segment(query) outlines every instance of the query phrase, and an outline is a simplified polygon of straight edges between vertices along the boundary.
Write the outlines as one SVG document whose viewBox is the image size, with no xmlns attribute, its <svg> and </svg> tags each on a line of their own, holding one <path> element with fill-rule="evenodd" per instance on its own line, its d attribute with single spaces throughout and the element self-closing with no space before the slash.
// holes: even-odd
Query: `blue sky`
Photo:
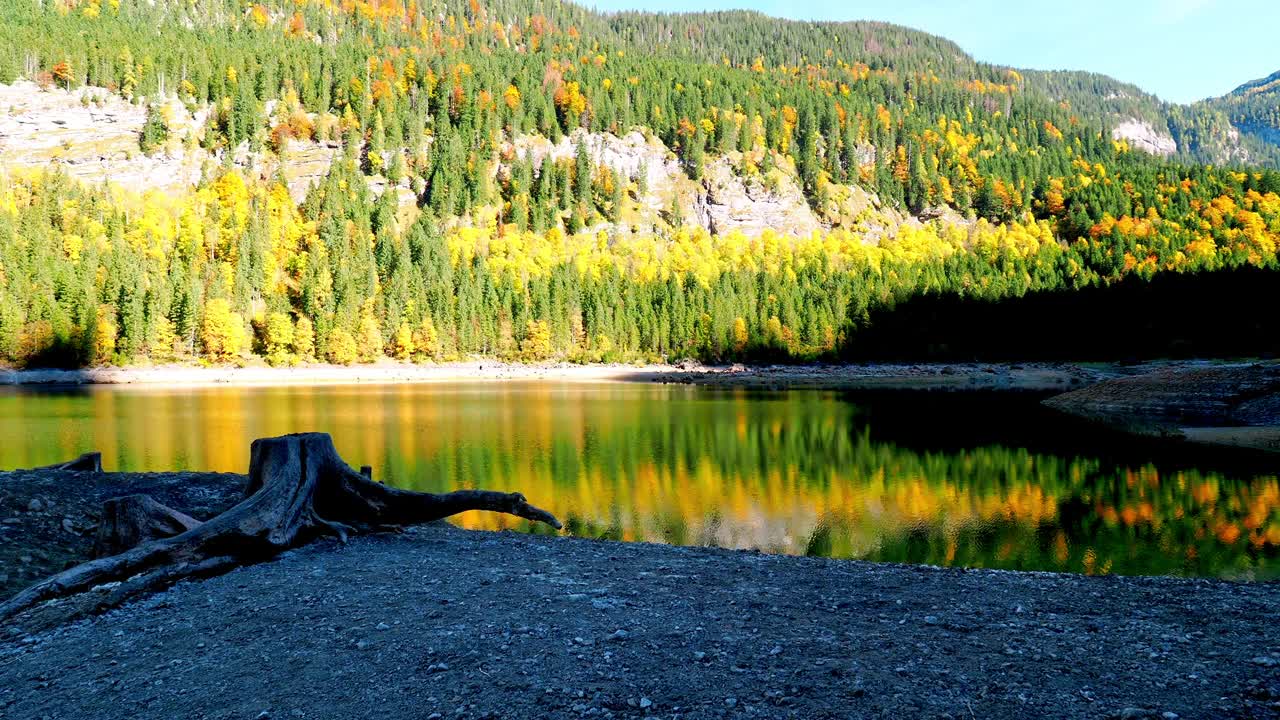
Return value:
<svg viewBox="0 0 1280 720">
<path fill-rule="evenodd" d="M 1280 0 L 1015 0 L 847 0 L 843 2 L 791 0 L 579 0 L 601 10 L 640 9 L 658 11 L 683 11 L 747 8 L 782 17 L 821 20 L 882 20 L 920 29 L 952 39 L 979 60 L 1025 68 L 1086 70 L 1104 73 L 1139 86 L 1170 101 L 1187 102 L 1226 93 L 1243 83 L 1280 70 Z"/>
</svg>

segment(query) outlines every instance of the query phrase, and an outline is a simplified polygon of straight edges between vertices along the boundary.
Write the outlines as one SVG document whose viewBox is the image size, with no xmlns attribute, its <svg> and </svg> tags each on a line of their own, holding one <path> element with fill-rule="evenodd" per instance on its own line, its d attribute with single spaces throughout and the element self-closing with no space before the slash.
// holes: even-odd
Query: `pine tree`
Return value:
<svg viewBox="0 0 1280 720">
<path fill-rule="evenodd" d="M 140 134 L 139 141 L 140 148 L 144 154 L 150 155 L 160 148 L 167 140 L 169 136 L 169 130 L 161 106 L 153 103 L 148 106 L 146 118 Z"/>
</svg>

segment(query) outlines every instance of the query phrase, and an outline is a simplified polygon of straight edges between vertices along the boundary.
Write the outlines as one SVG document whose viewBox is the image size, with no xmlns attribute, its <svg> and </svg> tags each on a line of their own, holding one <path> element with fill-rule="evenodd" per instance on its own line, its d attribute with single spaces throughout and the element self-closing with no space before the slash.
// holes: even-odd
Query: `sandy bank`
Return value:
<svg viewBox="0 0 1280 720">
<path fill-rule="evenodd" d="M 402 535 L 359 537 L 344 547 L 326 541 L 208 581 L 183 584 L 95 619 L 28 636 L 12 633 L 0 641 L 0 714 L 7 718 L 352 718 L 640 718 L 1075 717 L 1079 718 L 1280 717 L 1280 625 L 1272 621 L 1280 585 L 956 570 L 763 555 L 753 553 L 465 531 L 437 524 Z"/>
<path fill-rule="evenodd" d="M 730 387 L 779 388 L 980 390 L 991 389 L 1063 391 L 1133 371 L 1110 366 L 1054 363 L 985 364 L 770 365 L 760 366 L 515 364 L 487 361 L 427 365 L 387 363 L 349 366 L 309 365 L 287 368 L 170 366 L 68 370 L 0 370 L 0 385 L 138 385 L 158 387 L 427 383 L 506 381 L 624 382 L 680 383 Z"/>
</svg>

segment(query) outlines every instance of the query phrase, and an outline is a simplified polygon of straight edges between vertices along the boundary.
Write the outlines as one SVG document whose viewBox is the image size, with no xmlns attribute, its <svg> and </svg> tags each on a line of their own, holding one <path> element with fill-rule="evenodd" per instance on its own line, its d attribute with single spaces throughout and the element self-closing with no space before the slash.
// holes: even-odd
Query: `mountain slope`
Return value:
<svg viewBox="0 0 1280 720">
<path fill-rule="evenodd" d="M 1244 133 L 1272 145 L 1280 145 L 1280 70 L 1270 76 L 1244 84 L 1227 95 L 1207 101 L 1203 104 L 1223 112 L 1235 127 Z"/>
<path fill-rule="evenodd" d="M 1092 121 L 1119 130 L 1117 136 L 1170 150 L 1166 153 L 1193 162 L 1254 164 L 1280 168 L 1280 131 L 1280 112 L 1275 101 L 1280 74 L 1242 87 L 1226 99 L 1242 95 L 1241 103 L 1169 104 L 1135 86 L 1101 74 L 1078 71 L 1037 71 L 977 62 L 952 41 L 920 31 L 881 22 L 814 22 L 783 20 L 748 11 L 685 14 L 623 13 L 609 16 L 609 27 L 620 39 L 635 48 L 672 50 L 700 61 L 749 65 L 758 58 L 770 66 L 782 65 L 838 67 L 849 63 L 866 63 L 872 70 L 889 69 L 904 74 L 926 73 L 951 80 L 1010 83 L 1011 71 L 1025 90 L 1066 106 Z M 1233 125 L 1263 141 L 1239 138 Z M 1138 127 L 1168 141 L 1148 141 Z"/>
<path fill-rule="evenodd" d="M 1267 274 L 1280 268 L 1280 172 L 1266 168 L 1263 141 L 1239 134 L 1217 107 L 1172 105 L 1102 75 L 1021 71 L 977 62 L 943 39 L 883 23 L 787 23 L 751 13 L 605 15 L 551 0 L 450 0 L 427 9 L 393 0 L 207 0 L 0 0 L 0 82 L 10 83 L 0 138 L 0 363 L 131 362 L 140 358 L 236 361 L 252 354 L 277 364 L 315 357 L 340 362 L 495 355 L 528 359 L 809 358 L 866 353 L 858 344 L 876 315 L 919 297 L 1015 304 L 1030 293 L 1063 293 L 1236 269 Z M 113 125 L 109 148 L 77 146 L 72 132 Z M 997 342 L 1019 343 L 1019 332 L 1000 332 Z"/>
</svg>

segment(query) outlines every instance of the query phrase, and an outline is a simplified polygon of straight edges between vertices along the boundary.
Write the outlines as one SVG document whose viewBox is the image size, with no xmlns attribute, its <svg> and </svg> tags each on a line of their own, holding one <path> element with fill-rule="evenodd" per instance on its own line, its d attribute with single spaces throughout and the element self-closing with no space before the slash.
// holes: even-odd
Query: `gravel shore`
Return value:
<svg viewBox="0 0 1280 720">
<path fill-rule="evenodd" d="M 0 370 L 0 385 L 133 385 L 159 387 L 246 385 L 439 383 L 482 381 L 532 380 L 590 382 L 634 382 L 687 383 L 718 386 L 773 388 L 996 390 L 1064 391 L 1135 371 L 1137 367 L 1061 363 L 993 364 L 919 364 L 708 366 L 690 362 L 676 365 L 567 364 L 526 364 L 483 361 L 420 365 L 386 362 L 369 365 L 340 366 L 319 364 L 293 367 L 225 367 L 169 366 L 67 370 Z"/>
<path fill-rule="evenodd" d="M 91 559 L 94 540 L 104 501 L 136 493 L 149 495 L 159 502 L 204 521 L 242 500 L 246 477 L 238 474 L 194 472 L 139 473 L 21 470 L 0 473 L 0 599 L 5 599 L 25 588 L 68 567 Z"/>
<path fill-rule="evenodd" d="M 1280 717 L 1280 624 L 1274 623 L 1280 585 L 1151 578 L 1108 578 L 895 566 L 727 551 L 466 531 L 437 523 L 399 536 L 361 537 L 344 546 L 325 541 L 205 582 L 187 583 L 96 618 L 38 634 L 0 639 L 0 718 L 31 718 L 695 718 L 1027 717 L 1150 718 Z"/>
</svg>

